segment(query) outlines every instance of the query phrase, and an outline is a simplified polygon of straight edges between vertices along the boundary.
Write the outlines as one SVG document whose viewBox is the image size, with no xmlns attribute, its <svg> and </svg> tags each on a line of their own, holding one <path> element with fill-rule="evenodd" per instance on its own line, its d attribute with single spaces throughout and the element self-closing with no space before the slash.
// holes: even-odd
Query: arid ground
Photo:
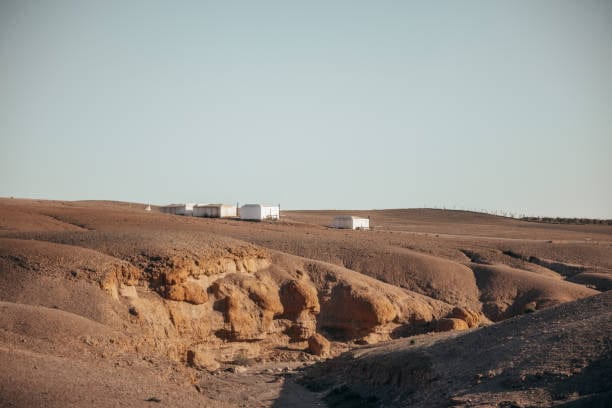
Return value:
<svg viewBox="0 0 612 408">
<path fill-rule="evenodd" d="M 0 198 L 0 407 L 126 406 L 227 407 L 401 407 L 405 406 L 526 407 L 544 406 L 585 407 L 612 407 L 612 226 L 543 224 L 469 212 L 424 209 L 365 211 L 285 211 L 278 223 L 184 217 L 145 211 L 142 204 L 94 201 L 67 202 Z M 370 216 L 372 231 L 333 230 L 327 227 L 335 214 Z"/>
</svg>

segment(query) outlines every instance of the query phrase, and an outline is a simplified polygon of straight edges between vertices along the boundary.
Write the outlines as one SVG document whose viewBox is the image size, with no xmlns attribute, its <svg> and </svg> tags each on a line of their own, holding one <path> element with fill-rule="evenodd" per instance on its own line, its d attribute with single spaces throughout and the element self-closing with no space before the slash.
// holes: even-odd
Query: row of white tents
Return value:
<svg viewBox="0 0 612 408">
<path fill-rule="evenodd" d="M 280 205 L 246 204 L 238 208 L 238 205 L 218 204 L 199 204 L 187 203 L 185 204 L 172 204 L 160 207 L 160 211 L 164 213 L 187 216 L 214 218 L 234 218 L 238 217 L 243 220 L 254 220 L 258 221 L 269 220 L 276 220 L 280 219 Z M 342 229 L 369 229 L 369 218 L 365 218 L 347 215 L 339 215 L 334 218 L 331 227 Z"/>
<path fill-rule="evenodd" d="M 160 211 L 164 213 L 187 216 L 215 218 L 233 218 L 238 216 L 238 206 L 225 204 L 202 204 L 187 203 L 183 204 L 172 204 L 160 207 Z M 257 204 L 245 204 L 239 208 L 240 219 L 249 220 L 278 220 L 280 217 L 280 206 Z"/>
</svg>

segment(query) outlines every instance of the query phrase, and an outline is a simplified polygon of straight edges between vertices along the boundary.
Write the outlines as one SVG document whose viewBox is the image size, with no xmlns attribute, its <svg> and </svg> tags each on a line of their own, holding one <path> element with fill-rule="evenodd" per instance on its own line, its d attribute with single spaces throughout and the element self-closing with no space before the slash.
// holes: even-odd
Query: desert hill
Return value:
<svg viewBox="0 0 612 408">
<path fill-rule="evenodd" d="M 365 347 L 346 353 L 338 358 L 308 369 L 301 382 L 315 390 L 333 389 L 326 398 L 330 407 L 357 406 L 422 406 L 426 407 L 453 406 L 521 407 L 533 406 L 602 407 L 612 403 L 612 345 L 609 334 L 612 330 L 612 292 L 606 293 L 557 306 L 539 312 L 510 319 L 495 325 L 471 331 L 442 336 L 427 335 L 393 341 L 383 345 Z"/>
<path fill-rule="evenodd" d="M 391 210 L 360 213 L 372 216 L 374 231 L 333 230 L 326 227 L 336 211 L 285 212 L 281 221 L 259 223 L 175 216 L 152 211 L 145 213 L 143 204 L 87 201 L 76 202 L 0 199 L 0 366 L 0 406 L 117 405 L 144 406 L 159 399 L 170 405 L 265 406 L 275 403 L 297 404 L 317 397 L 277 373 L 332 356 L 359 345 L 377 343 L 408 336 L 477 327 L 592 296 L 608 289 L 612 280 L 612 227 L 603 225 L 544 225 L 473 213 L 431 210 Z"/>
</svg>

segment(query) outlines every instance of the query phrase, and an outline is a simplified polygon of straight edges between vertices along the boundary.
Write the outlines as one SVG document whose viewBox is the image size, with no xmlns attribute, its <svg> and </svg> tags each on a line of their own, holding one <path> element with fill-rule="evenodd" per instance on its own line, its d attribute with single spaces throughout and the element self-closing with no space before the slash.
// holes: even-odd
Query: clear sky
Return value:
<svg viewBox="0 0 612 408">
<path fill-rule="evenodd" d="M 109 199 L 164 204 L 170 202 L 269 202 L 295 209 L 333 208 L 358 209 L 436 206 L 484 209 L 503 209 L 520 213 L 559 216 L 612 217 L 612 1 L 333 1 L 54 1 L 0 0 L 0 196 L 64 199 Z"/>
</svg>

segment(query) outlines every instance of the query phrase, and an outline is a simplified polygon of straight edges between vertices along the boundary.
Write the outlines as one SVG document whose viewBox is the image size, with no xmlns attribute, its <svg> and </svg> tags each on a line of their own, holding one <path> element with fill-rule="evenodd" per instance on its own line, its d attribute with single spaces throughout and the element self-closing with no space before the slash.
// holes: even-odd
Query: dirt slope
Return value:
<svg viewBox="0 0 612 408">
<path fill-rule="evenodd" d="M 481 300 L 483 304 L 483 310 L 488 317 L 495 321 L 522 314 L 526 312 L 544 308 L 581 298 L 596 295 L 598 291 L 573 283 L 555 279 L 502 265 L 490 265 L 472 264 L 472 269 L 476 278 L 481 294 Z"/>
<path fill-rule="evenodd" d="M 402 339 L 383 345 L 362 348 L 308 369 L 301 383 L 317 390 L 331 390 L 326 398 L 331 407 L 356 406 L 473 406 L 561 406 L 605 406 L 612 402 L 612 343 L 609 338 L 612 331 L 612 293 L 608 292 L 603 294 L 505 321 L 496 325 L 456 335 L 442 337 L 422 336 L 410 340 Z"/>
</svg>

